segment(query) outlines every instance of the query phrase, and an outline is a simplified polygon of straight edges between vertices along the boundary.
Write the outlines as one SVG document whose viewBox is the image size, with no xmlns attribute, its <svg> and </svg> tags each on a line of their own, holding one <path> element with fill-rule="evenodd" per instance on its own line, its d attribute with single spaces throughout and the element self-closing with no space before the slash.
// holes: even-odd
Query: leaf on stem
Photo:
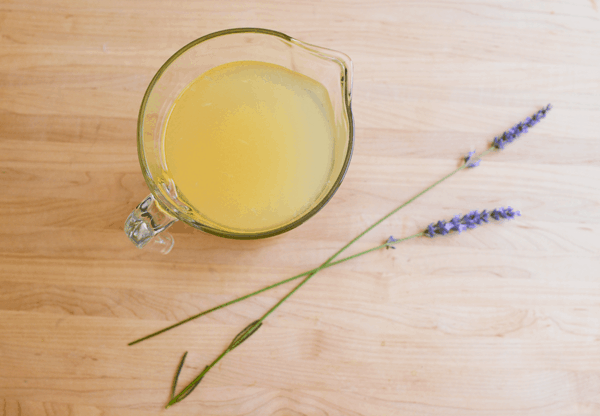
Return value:
<svg viewBox="0 0 600 416">
<path fill-rule="evenodd" d="M 233 340 L 230 345 L 228 349 L 231 350 L 238 346 L 257 331 L 262 325 L 262 321 L 257 320 L 251 323 L 238 334 Z"/>
<path fill-rule="evenodd" d="M 194 383 L 187 386 L 188 390 L 182 395 L 177 399 L 177 403 L 178 402 L 182 400 L 192 393 L 192 392 L 202 380 L 203 378 L 203 376 L 202 376 Z M 205 373 L 208 371 L 208 367 L 210 366 L 206 366 L 203 372 Z"/>
<path fill-rule="evenodd" d="M 181 372 L 184 362 L 188 353 L 187 350 L 183 355 L 181 359 L 176 372 L 174 378 L 172 385 L 171 399 L 175 398 L 175 393 L 178 381 L 179 376 Z"/>
</svg>

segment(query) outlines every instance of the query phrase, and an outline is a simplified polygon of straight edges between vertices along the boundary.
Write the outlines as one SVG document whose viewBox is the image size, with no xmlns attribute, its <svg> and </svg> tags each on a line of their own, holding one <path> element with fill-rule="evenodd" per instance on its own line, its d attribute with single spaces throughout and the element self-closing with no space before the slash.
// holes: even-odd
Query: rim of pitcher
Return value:
<svg viewBox="0 0 600 416">
<path fill-rule="evenodd" d="M 159 207 L 175 218 L 203 231 L 220 237 L 243 240 L 258 239 L 272 237 L 289 231 L 299 226 L 317 213 L 329 202 L 340 186 L 348 170 L 354 147 L 354 123 L 351 105 L 352 75 L 352 60 L 344 53 L 304 42 L 278 31 L 261 28 L 246 27 L 227 29 L 207 34 L 188 43 L 175 52 L 159 69 L 150 82 L 144 94 L 138 115 L 137 130 L 137 144 L 138 156 L 143 176 L 148 187 L 156 199 Z M 341 65 L 344 71 L 343 84 L 345 111 L 348 121 L 348 143 L 346 156 L 339 174 L 329 192 L 309 211 L 294 221 L 272 230 L 254 233 L 238 233 L 216 229 L 191 219 L 182 218 L 168 206 L 164 203 L 161 192 L 154 182 L 146 162 L 145 153 L 143 145 L 143 121 L 148 99 L 160 77 L 173 62 L 191 48 L 210 39 L 225 35 L 243 33 L 254 33 L 275 36 L 293 44 L 304 48 L 318 55 L 322 58 L 336 59 Z M 326 51 L 332 53 L 332 55 L 324 55 L 318 51 Z M 342 55 L 344 59 L 334 55 Z"/>
</svg>

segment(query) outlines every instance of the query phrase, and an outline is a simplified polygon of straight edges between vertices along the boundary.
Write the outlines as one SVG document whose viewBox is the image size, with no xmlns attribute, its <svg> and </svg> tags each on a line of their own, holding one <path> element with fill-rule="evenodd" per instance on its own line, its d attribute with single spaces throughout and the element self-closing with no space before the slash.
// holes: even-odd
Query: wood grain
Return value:
<svg viewBox="0 0 600 416">
<path fill-rule="evenodd" d="M 236 415 L 354 415 L 577 416 L 600 414 L 600 95 L 600 14 L 596 0 L 477 2 L 435 1 L 277 1 L 273 0 L 139 1 L 0 0 L 0 381 L 0 416 L 44 416 Z M 121 230 L 126 216 L 148 193 L 138 163 L 135 139 L 137 114 L 144 91 L 160 65 L 180 47 L 204 34 L 232 27 L 264 27 L 281 31 L 299 39 L 348 53 L 354 64 L 353 110 L 356 124 L 356 143 L 352 163 L 343 185 L 328 205 L 306 224 L 284 235 L 261 241 L 233 241 L 205 235 L 180 223 L 171 228 L 177 244 L 167 257 L 134 249 Z M 349 254 L 422 230 L 428 223 L 471 210 L 510 205 L 522 211 L 520 219 L 442 238 L 411 240 L 321 272 L 267 320 L 259 332 L 219 363 L 185 401 L 165 411 L 171 380 L 183 351 L 190 351 L 180 379 L 186 384 L 224 349 L 235 334 L 277 302 L 292 286 L 288 284 L 214 313 L 132 348 L 130 341 L 218 304 L 317 266 L 373 222 L 459 165 L 468 150 L 484 150 L 493 138 L 548 103 L 555 107 L 545 120 L 503 151 L 489 155 L 479 168 L 460 173 L 383 223 L 349 250 Z"/>
</svg>

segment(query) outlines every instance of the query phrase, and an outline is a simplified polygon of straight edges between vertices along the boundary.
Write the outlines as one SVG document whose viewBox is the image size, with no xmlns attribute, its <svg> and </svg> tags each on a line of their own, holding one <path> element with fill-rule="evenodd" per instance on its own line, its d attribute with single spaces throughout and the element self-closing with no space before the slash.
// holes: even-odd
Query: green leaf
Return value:
<svg viewBox="0 0 600 416">
<path fill-rule="evenodd" d="M 172 399 L 174 398 L 177 384 L 178 383 L 178 379 L 188 352 L 186 351 L 183 355 L 178 366 L 172 385 L 171 398 Z"/>
<path fill-rule="evenodd" d="M 231 350 L 238 346 L 256 332 L 262 325 L 262 321 L 258 320 L 251 323 L 238 334 L 231 343 L 228 349 Z"/>
</svg>

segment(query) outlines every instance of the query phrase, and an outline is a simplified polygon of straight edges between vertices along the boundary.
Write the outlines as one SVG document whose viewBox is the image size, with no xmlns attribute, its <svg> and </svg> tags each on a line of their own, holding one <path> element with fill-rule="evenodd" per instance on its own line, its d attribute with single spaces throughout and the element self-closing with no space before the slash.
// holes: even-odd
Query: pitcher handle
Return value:
<svg viewBox="0 0 600 416">
<path fill-rule="evenodd" d="M 140 249 L 145 248 L 165 254 L 170 252 L 174 244 L 174 240 L 170 233 L 164 231 L 174 223 L 177 219 L 169 215 L 159 208 L 154 196 L 150 193 L 127 218 L 124 229 L 126 234 L 133 243 Z"/>
</svg>

